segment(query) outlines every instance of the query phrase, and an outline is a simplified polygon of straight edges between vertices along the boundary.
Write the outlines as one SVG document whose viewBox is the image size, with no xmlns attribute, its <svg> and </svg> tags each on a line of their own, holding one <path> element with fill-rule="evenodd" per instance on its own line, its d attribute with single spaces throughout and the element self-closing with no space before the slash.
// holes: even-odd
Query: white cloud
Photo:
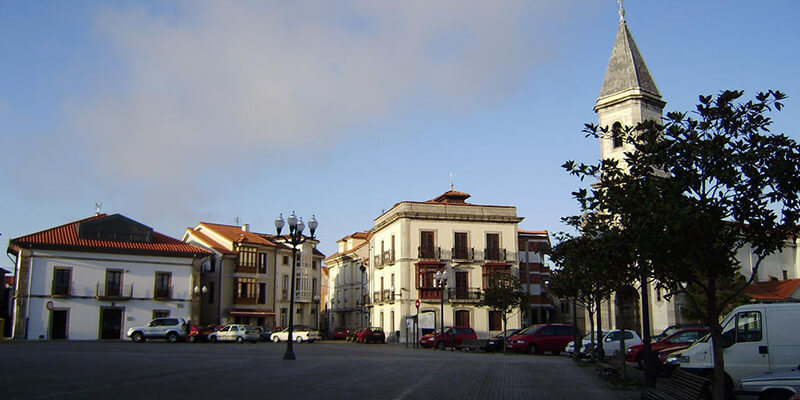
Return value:
<svg viewBox="0 0 800 400">
<path fill-rule="evenodd" d="M 97 34 L 111 52 L 119 73 L 68 108 L 68 113 L 111 176 L 138 179 L 160 179 L 167 185 L 201 160 L 213 160 L 216 168 L 225 168 L 241 159 L 256 155 L 265 158 L 285 157 L 285 148 L 306 148 L 310 142 L 322 151 L 340 135 L 351 134 L 376 121 L 404 112 L 409 104 L 422 103 L 444 114 L 471 109 L 514 90 L 541 58 L 549 38 L 532 37 L 530 27 L 559 14 L 567 2 L 539 1 L 429 1 L 245 2 L 200 0 L 176 3 L 173 10 L 107 9 L 97 14 Z"/>
</svg>

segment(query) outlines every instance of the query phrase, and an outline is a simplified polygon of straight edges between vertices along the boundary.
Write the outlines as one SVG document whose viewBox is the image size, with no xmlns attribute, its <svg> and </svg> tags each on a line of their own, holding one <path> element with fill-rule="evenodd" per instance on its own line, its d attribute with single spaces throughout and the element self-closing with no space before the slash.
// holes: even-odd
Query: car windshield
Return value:
<svg viewBox="0 0 800 400">
<path fill-rule="evenodd" d="M 533 325 L 526 328 L 522 331 L 517 334 L 525 335 L 529 335 L 534 333 L 540 329 L 543 325 L 539 324 L 537 325 Z"/>
</svg>

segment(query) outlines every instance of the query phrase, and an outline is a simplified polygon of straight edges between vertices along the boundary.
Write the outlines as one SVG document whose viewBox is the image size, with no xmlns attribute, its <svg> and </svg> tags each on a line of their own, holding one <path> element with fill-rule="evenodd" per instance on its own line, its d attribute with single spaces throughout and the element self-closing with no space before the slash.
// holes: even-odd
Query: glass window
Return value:
<svg viewBox="0 0 800 400">
<path fill-rule="evenodd" d="M 553 326 L 547 326 L 545 327 L 539 331 L 539 336 L 552 336 L 555 334 L 555 330 Z"/>
<path fill-rule="evenodd" d="M 736 342 L 757 342 L 762 340 L 762 328 L 761 313 L 757 311 L 752 311 L 748 312 L 742 312 L 737 314 L 736 337 Z"/>
<path fill-rule="evenodd" d="M 52 292 L 53 295 L 70 295 L 71 279 L 71 270 L 67 268 L 54 268 L 54 274 Z"/>
</svg>

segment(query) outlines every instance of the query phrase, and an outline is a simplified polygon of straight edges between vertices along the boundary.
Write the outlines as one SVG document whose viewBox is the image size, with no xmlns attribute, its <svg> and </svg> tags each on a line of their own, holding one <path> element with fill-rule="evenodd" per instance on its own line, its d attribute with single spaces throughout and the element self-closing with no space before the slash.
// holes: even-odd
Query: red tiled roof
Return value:
<svg viewBox="0 0 800 400">
<path fill-rule="evenodd" d="M 464 202 L 467 198 L 472 197 L 468 194 L 463 192 L 459 192 L 454 190 L 450 190 L 435 198 L 426 202 L 427 203 L 457 204 L 468 204 Z"/>
<path fill-rule="evenodd" d="M 546 231 L 534 231 L 518 229 L 518 233 L 527 234 L 547 235 L 549 234 L 549 232 L 545 230 Z"/>
<path fill-rule="evenodd" d="M 203 222 L 201 222 L 197 225 L 203 225 L 231 241 L 235 243 L 249 243 L 263 245 L 273 247 L 277 244 L 272 240 L 268 239 L 267 235 L 249 231 L 244 231 L 240 226 L 236 226 Z"/>
<path fill-rule="evenodd" d="M 236 255 L 237 253 L 220 245 L 215 241 L 208 236 L 203 233 L 192 228 L 189 228 L 190 235 L 194 236 L 195 238 L 214 250 L 222 254 L 231 255 Z"/>
<path fill-rule="evenodd" d="M 762 282 L 753 283 L 745 288 L 745 294 L 750 297 L 757 300 L 785 300 L 793 297 L 792 296 L 800 286 L 800 279 L 790 279 L 788 280 L 773 280 Z"/>
<path fill-rule="evenodd" d="M 10 240 L 9 244 L 10 248 L 14 246 L 25 248 L 38 248 L 112 252 L 116 253 L 153 254 L 170 256 L 183 255 L 210 255 L 211 253 L 200 247 L 194 246 L 154 231 L 152 233 L 152 242 L 135 242 L 106 240 L 84 239 L 78 237 L 78 225 L 84 222 L 99 220 L 110 216 L 106 214 L 100 214 L 88 218 Z"/>
</svg>

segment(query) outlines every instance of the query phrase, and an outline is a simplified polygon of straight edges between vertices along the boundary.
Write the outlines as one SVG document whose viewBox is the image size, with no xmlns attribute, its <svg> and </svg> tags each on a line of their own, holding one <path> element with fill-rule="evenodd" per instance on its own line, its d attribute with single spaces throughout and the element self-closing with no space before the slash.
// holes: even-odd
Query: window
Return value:
<svg viewBox="0 0 800 400">
<path fill-rule="evenodd" d="M 502 330 L 502 322 L 501 313 L 497 311 L 489 311 L 489 330 L 492 331 L 497 331 Z"/>
<path fill-rule="evenodd" d="M 154 297 L 160 299 L 167 299 L 171 298 L 171 272 L 155 272 L 155 284 Z"/>
<path fill-rule="evenodd" d="M 501 259 L 500 248 L 500 235 L 496 233 L 486 233 L 486 251 L 485 258 L 487 259 L 496 260 Z"/>
<path fill-rule="evenodd" d="M 469 311 L 467 310 L 459 310 L 455 312 L 455 324 L 458 326 L 464 326 L 469 327 L 470 325 L 470 318 Z"/>
<path fill-rule="evenodd" d="M 164 318 L 169 317 L 170 313 L 170 310 L 153 310 L 152 314 L 152 318 L 155 319 L 160 318 Z M 160 320 L 157 324 L 160 325 L 162 324 Z"/>
<path fill-rule="evenodd" d="M 455 232 L 454 243 L 455 245 L 453 251 L 454 252 L 453 257 L 455 259 L 469 259 L 468 252 L 467 237 L 467 233 L 463 232 Z"/>
<path fill-rule="evenodd" d="M 394 262 L 395 258 L 395 236 L 393 235 L 391 235 L 391 249 L 390 247 L 391 255 L 390 257 Z"/>
<path fill-rule="evenodd" d="M 540 330 L 538 336 L 554 336 L 555 334 L 555 330 L 553 326 L 546 326 Z"/>
<path fill-rule="evenodd" d="M 235 282 L 236 294 L 236 298 L 242 298 L 253 299 L 257 298 L 257 290 L 256 279 L 252 278 L 236 278 Z"/>
<path fill-rule="evenodd" d="M 491 266 L 483 266 L 482 276 L 483 282 L 483 288 L 486 289 L 494 287 L 494 282 L 497 277 L 497 275 L 502 273 L 506 274 L 510 273 L 510 265 L 493 265 Z"/>
<path fill-rule="evenodd" d="M 312 278 L 312 285 L 311 289 L 312 293 L 312 299 L 317 296 L 317 278 Z"/>
<path fill-rule="evenodd" d="M 286 308 L 281 308 L 280 325 L 285 327 L 287 323 L 287 317 L 288 309 Z"/>
<path fill-rule="evenodd" d="M 123 270 L 106 270 L 105 293 L 106 296 L 121 296 L 122 276 Z"/>
<path fill-rule="evenodd" d="M 671 343 L 684 344 L 691 343 L 697 340 L 700 335 L 700 331 L 687 331 L 678 334 L 669 339 Z"/>
<path fill-rule="evenodd" d="M 257 249 L 252 247 L 241 247 L 239 250 L 239 265 L 246 267 L 257 267 Z"/>
<path fill-rule="evenodd" d="M 289 257 L 288 255 L 284 255 L 282 258 L 282 264 L 284 265 L 288 265 L 290 261 L 289 262 Z"/>
<path fill-rule="evenodd" d="M 662 300 L 661 290 L 660 288 L 656 288 L 656 298 L 658 302 L 661 302 Z"/>
<path fill-rule="evenodd" d="M 744 312 L 738 313 L 736 318 L 737 322 L 736 327 L 736 343 L 747 342 L 757 342 L 762 340 L 762 332 L 761 313 L 756 311 L 752 311 L 748 312 Z"/>
<path fill-rule="evenodd" d="M 258 295 L 257 304 L 266 304 L 266 296 L 267 294 L 266 283 L 258 283 Z"/>
<path fill-rule="evenodd" d="M 788 280 L 788 271 L 786 270 L 782 270 L 783 281 L 784 280 Z"/>
<path fill-rule="evenodd" d="M 289 275 L 285 274 L 283 275 L 282 286 L 282 297 L 283 301 L 288 299 L 289 287 Z"/>
<path fill-rule="evenodd" d="M 564 314 L 570 314 L 569 303 L 563 302 L 561 304 L 560 302 L 561 313 Z"/>
<path fill-rule="evenodd" d="M 215 293 L 215 282 L 208 282 L 207 286 L 208 288 L 208 304 L 212 304 L 214 303 Z"/>
<path fill-rule="evenodd" d="M 263 274 L 267 273 L 267 264 L 268 266 L 267 258 L 267 254 L 265 253 L 259 253 L 258 272 Z"/>
<path fill-rule="evenodd" d="M 569 326 L 555 326 L 554 329 L 554 335 L 557 336 L 571 336 L 575 333 L 573 327 Z"/>
<path fill-rule="evenodd" d="M 612 137 L 614 150 L 623 146 L 623 136 L 622 127 L 619 122 L 615 122 L 612 127 Z"/>
<path fill-rule="evenodd" d="M 421 231 L 420 242 L 420 258 L 435 258 L 434 241 L 434 231 Z"/>
<path fill-rule="evenodd" d="M 67 296 L 71 294 L 71 268 L 62 268 L 56 267 L 54 270 L 53 284 L 51 294 L 59 296 Z"/>
</svg>

